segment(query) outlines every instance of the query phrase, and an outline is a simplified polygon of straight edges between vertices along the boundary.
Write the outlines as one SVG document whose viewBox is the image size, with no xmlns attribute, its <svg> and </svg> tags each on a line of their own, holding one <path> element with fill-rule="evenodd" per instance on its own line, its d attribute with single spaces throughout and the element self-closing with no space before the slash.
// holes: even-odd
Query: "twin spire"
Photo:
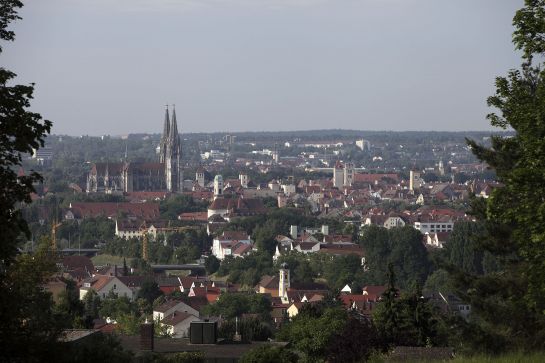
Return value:
<svg viewBox="0 0 545 363">
<path fill-rule="evenodd" d="M 164 123 L 163 134 L 161 138 L 160 149 L 160 162 L 165 162 L 167 158 L 175 158 L 179 156 L 180 150 L 180 138 L 178 132 L 176 116 L 175 105 L 172 105 L 172 114 L 170 114 L 169 109 L 168 103 L 166 106 Z"/>
<path fill-rule="evenodd" d="M 164 127 L 163 134 L 163 138 L 175 139 L 178 135 L 177 123 L 176 116 L 175 105 L 172 105 L 172 121 L 170 121 L 169 112 L 169 107 L 168 103 L 166 106 L 165 113 Z"/>
</svg>

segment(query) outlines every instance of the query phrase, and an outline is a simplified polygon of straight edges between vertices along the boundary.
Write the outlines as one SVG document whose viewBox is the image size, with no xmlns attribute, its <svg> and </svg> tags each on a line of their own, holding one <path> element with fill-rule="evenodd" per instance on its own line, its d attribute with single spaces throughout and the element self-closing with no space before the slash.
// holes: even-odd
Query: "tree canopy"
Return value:
<svg viewBox="0 0 545 363">
<path fill-rule="evenodd" d="M 457 293 L 472 304 L 474 318 L 480 329 L 487 331 L 494 336 L 494 343 L 503 342 L 502 347 L 519 348 L 545 348 L 545 258 L 545 69 L 543 62 L 545 51 L 545 0 L 525 0 L 525 6 L 516 13 L 513 22 L 515 28 L 513 39 L 516 48 L 522 52 L 522 64 L 520 69 L 511 69 L 506 76 L 496 78 L 496 93 L 488 99 L 488 105 L 496 110 L 487 116 L 493 126 L 516 131 L 513 137 L 492 136 L 490 148 L 471 140 L 467 142 L 477 157 L 495 169 L 502 186 L 495 189 L 487 200 L 474 200 L 472 207 L 473 213 L 483 221 L 486 231 L 486 237 L 481 239 L 479 248 L 490 253 L 495 259 L 497 270 L 478 276 L 472 270 L 458 271 L 456 282 Z"/>
</svg>

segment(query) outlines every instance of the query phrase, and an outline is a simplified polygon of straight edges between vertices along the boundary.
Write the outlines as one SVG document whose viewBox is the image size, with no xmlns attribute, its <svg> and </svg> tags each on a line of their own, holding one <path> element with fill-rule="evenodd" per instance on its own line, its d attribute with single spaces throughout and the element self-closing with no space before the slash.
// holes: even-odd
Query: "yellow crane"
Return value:
<svg viewBox="0 0 545 363">
<path fill-rule="evenodd" d="M 149 258 L 148 251 L 149 251 L 148 242 L 148 233 L 146 223 L 144 220 L 142 224 L 141 224 L 139 229 L 142 234 L 143 239 L 142 240 L 142 259 L 147 262 Z"/>
<path fill-rule="evenodd" d="M 51 236 L 51 247 L 52 251 L 56 251 L 57 247 L 56 238 L 56 231 L 59 226 L 62 225 L 62 222 L 58 222 L 56 218 L 55 218 L 52 223 Z"/>
</svg>

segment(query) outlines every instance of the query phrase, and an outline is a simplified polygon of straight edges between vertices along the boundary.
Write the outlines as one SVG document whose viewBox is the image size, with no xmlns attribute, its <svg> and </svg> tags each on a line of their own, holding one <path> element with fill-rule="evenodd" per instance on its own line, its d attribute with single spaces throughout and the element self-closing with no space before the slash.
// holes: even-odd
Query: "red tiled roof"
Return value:
<svg viewBox="0 0 545 363">
<path fill-rule="evenodd" d="M 395 180 L 397 183 L 398 179 L 398 175 L 394 173 L 384 174 L 367 174 L 355 173 L 353 177 L 353 182 L 366 182 L 371 183 L 380 182 L 383 178 L 387 178 Z"/>
<path fill-rule="evenodd" d="M 179 215 L 178 219 L 184 221 L 191 221 L 206 222 L 208 221 L 208 217 L 207 212 L 187 212 Z"/>
<path fill-rule="evenodd" d="M 219 237 L 223 240 L 247 240 L 250 238 L 248 234 L 246 232 L 242 231 L 224 231 L 222 235 Z"/>
<path fill-rule="evenodd" d="M 278 276 L 274 275 L 275 276 L 270 276 L 266 275 L 264 276 L 263 276 L 258 286 L 269 289 L 274 288 L 278 288 L 279 280 Z"/>
<path fill-rule="evenodd" d="M 252 245 L 251 244 L 239 243 L 238 246 L 237 245 L 234 251 L 232 251 L 233 256 L 234 255 L 243 255 L 243 254 L 248 252 L 252 249 Z"/>
<path fill-rule="evenodd" d="M 362 247 L 358 245 L 352 244 L 337 244 L 329 243 L 327 244 L 321 244 L 319 252 L 321 253 L 325 253 L 337 255 L 347 255 L 354 254 L 364 258 L 365 253 Z"/>
<path fill-rule="evenodd" d="M 90 258 L 83 256 L 64 256 L 62 262 L 63 267 L 67 271 L 79 271 L 86 272 L 92 274 L 94 270 L 94 266 Z"/>
<path fill-rule="evenodd" d="M 141 191 L 136 191 L 138 192 L 129 192 L 125 193 L 125 196 L 129 201 L 134 202 L 138 202 L 154 200 L 164 200 L 172 193 L 166 192 Z"/>
<path fill-rule="evenodd" d="M 267 210 L 263 203 L 262 199 L 244 198 L 216 198 L 208 208 L 210 210 L 228 210 L 236 214 L 242 215 L 246 215 L 261 214 L 266 213 Z"/>
<path fill-rule="evenodd" d="M 111 202 L 82 202 L 78 203 L 71 203 L 71 207 L 70 209 L 76 218 L 83 218 L 103 216 L 110 217 L 116 216 L 120 213 L 124 213 L 144 219 L 150 220 L 154 220 L 160 217 L 159 203 L 131 203 L 123 202 L 119 203 Z"/>
<path fill-rule="evenodd" d="M 365 286 L 363 289 L 363 293 L 364 297 L 366 295 L 369 299 L 370 300 L 376 300 L 380 299 L 382 295 L 387 288 L 387 286 L 375 285 L 368 285 L 370 286 Z"/>
</svg>

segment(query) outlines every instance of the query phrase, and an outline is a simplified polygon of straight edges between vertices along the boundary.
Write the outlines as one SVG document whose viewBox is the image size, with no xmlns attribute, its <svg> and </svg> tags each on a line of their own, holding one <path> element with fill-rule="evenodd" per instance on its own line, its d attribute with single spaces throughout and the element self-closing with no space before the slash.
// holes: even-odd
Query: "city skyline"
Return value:
<svg viewBox="0 0 545 363">
<path fill-rule="evenodd" d="M 116 3 L 52 0 L 47 2 L 29 1 L 20 13 L 23 19 L 12 26 L 17 35 L 17 41 L 4 47 L 5 66 L 18 74 L 17 83 L 37 83 L 31 109 L 54 122 L 52 134 L 89 135 L 140 133 L 160 133 L 164 104 L 176 104 L 181 133 L 214 132 L 276 131 L 329 129 L 419 131 L 462 131 L 491 130 L 486 114 L 493 111 L 486 106 L 486 98 L 493 94 L 495 77 L 505 75 L 508 68 L 517 68 L 519 56 L 511 43 L 511 17 L 522 1 L 498 2 L 487 0 L 472 2 L 374 0 L 337 2 L 324 0 L 250 2 L 242 0 L 190 1 L 120 1 Z"/>
</svg>

